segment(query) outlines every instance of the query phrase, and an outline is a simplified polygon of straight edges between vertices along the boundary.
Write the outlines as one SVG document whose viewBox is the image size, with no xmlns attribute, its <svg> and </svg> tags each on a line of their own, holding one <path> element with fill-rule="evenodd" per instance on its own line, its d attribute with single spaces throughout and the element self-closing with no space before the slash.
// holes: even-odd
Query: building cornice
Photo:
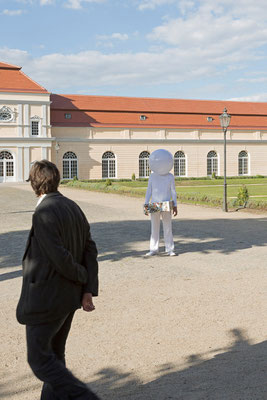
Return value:
<svg viewBox="0 0 267 400">
<path fill-rule="evenodd" d="M 2 142 L 10 142 L 14 147 L 14 143 L 19 143 L 30 142 L 34 144 L 34 145 L 38 145 L 38 141 L 40 143 L 50 142 L 50 143 L 56 140 L 55 138 L 47 137 L 6 137 L 0 137 L 0 142 L 2 146 Z"/>
<path fill-rule="evenodd" d="M 13 100 L 9 100 L 1 99 L 0 97 L 0 104 L 9 104 L 16 105 L 23 104 L 40 105 L 48 105 L 48 107 L 51 103 L 51 101 L 33 100 L 17 100 L 19 99 Z"/>
<path fill-rule="evenodd" d="M 166 139 L 162 138 L 150 139 L 145 138 L 143 139 L 121 138 L 117 139 L 109 139 L 105 138 L 101 139 L 83 138 L 68 138 L 46 137 L 0 137 L 1 147 L 3 142 L 10 142 L 13 146 L 19 143 L 24 143 L 29 142 L 33 145 L 38 145 L 38 143 L 48 143 L 52 144 L 52 142 L 67 143 L 92 143 L 101 144 L 106 143 L 113 144 L 120 143 L 120 144 L 124 143 L 131 144 L 129 143 L 138 144 L 150 143 L 161 144 L 177 144 L 181 143 L 186 144 L 223 144 L 225 140 L 221 139 Z M 236 140 L 228 139 L 227 144 L 267 144 L 267 140 L 258 139 L 258 140 L 253 139 L 249 140 L 242 139 Z"/>
<path fill-rule="evenodd" d="M 125 125 L 111 126 L 101 126 L 86 125 L 82 126 L 76 125 L 70 126 L 62 125 L 58 125 L 51 123 L 52 129 L 62 128 L 70 130 L 77 129 L 89 129 L 93 131 L 100 132 L 104 130 L 118 132 L 118 130 L 123 131 L 127 130 L 132 131 L 138 131 L 145 132 L 143 131 L 152 132 L 158 131 L 160 130 L 168 132 L 175 132 L 179 131 L 191 133 L 193 132 L 206 133 L 223 133 L 222 129 L 218 127 L 213 127 L 205 126 L 199 127 L 199 125 L 193 126 L 169 126 L 165 125 L 145 126 L 135 126 L 131 125 L 129 126 Z M 250 127 L 232 127 L 226 131 L 228 132 L 236 133 L 247 133 L 247 134 L 256 132 L 267 133 L 267 127 L 260 126 Z"/>
<path fill-rule="evenodd" d="M 142 143 L 157 143 L 169 144 L 184 143 L 188 144 L 192 143 L 197 144 L 210 144 L 214 143 L 219 144 L 223 144 L 225 140 L 221 139 L 145 139 L 147 138 L 141 139 L 131 139 L 127 138 L 121 139 L 109 139 L 105 138 L 101 139 L 83 138 L 54 138 L 55 141 L 60 142 L 68 142 L 73 143 L 71 142 L 82 143 L 96 143 L 101 144 L 106 143 L 110 143 L 114 144 L 119 143 L 128 143 L 126 144 L 135 143 L 137 144 Z M 243 140 L 245 139 L 235 140 L 229 139 L 226 144 L 240 144 L 238 143 L 247 144 L 266 144 L 267 140 L 263 140 L 261 139 L 257 140 L 251 139 L 253 140 Z"/>
</svg>

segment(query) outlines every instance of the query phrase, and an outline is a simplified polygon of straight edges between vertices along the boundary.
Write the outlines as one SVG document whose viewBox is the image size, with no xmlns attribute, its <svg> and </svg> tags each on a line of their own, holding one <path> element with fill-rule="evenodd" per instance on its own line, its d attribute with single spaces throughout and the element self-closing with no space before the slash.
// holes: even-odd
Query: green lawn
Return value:
<svg viewBox="0 0 267 400">
<path fill-rule="evenodd" d="M 213 186 L 203 187 L 205 186 L 191 187 L 177 186 L 176 188 L 178 194 L 182 194 L 187 193 L 191 194 L 195 193 L 217 197 L 222 197 L 223 193 L 223 185 L 219 186 Z M 266 202 L 267 200 L 267 184 L 260 185 L 256 185 L 246 184 L 250 196 L 255 196 L 265 198 L 266 195 Z M 227 196 L 231 198 L 237 197 L 238 191 L 241 185 L 234 184 L 236 185 L 227 184 Z"/>
<path fill-rule="evenodd" d="M 223 185 L 223 178 L 211 179 L 203 179 L 175 179 L 176 186 L 214 186 Z M 246 184 L 244 185 L 251 184 L 267 184 L 267 177 L 261 178 L 227 178 L 227 185 L 239 185 Z M 147 187 L 148 180 L 137 180 L 135 181 L 123 181 L 118 183 L 124 186 L 135 187 Z M 116 181 L 113 182 L 116 183 Z"/>
<path fill-rule="evenodd" d="M 176 186 L 177 194 L 190 194 L 207 195 L 213 197 L 223 197 L 223 179 L 204 179 L 202 180 L 176 180 Z M 263 201 L 267 201 L 267 178 L 247 178 L 243 179 L 237 178 L 232 178 L 227 180 L 227 196 L 230 198 L 236 198 L 240 186 L 246 185 L 252 200 L 256 195 L 255 199 Z M 147 181 L 134 181 L 130 182 L 114 182 L 112 185 L 118 189 L 120 188 L 126 191 L 129 189 L 133 189 L 138 195 L 145 194 L 147 186 Z"/>
<path fill-rule="evenodd" d="M 223 178 L 215 179 L 186 179 L 176 180 L 176 188 L 179 202 L 198 204 L 205 204 L 212 206 L 220 207 L 222 203 L 223 193 Z M 242 185 L 246 185 L 250 196 L 248 204 L 248 207 L 253 208 L 267 209 L 267 177 L 256 178 L 231 178 L 227 179 L 227 197 L 230 207 L 233 206 L 239 189 Z M 92 181 L 83 181 L 76 180 L 72 181 L 66 181 L 62 184 L 82 189 L 97 191 L 102 191 L 110 193 L 116 193 L 131 196 L 144 197 L 148 183 L 147 180 L 135 181 L 112 181 L 108 186 L 105 180 L 96 182 Z"/>
</svg>

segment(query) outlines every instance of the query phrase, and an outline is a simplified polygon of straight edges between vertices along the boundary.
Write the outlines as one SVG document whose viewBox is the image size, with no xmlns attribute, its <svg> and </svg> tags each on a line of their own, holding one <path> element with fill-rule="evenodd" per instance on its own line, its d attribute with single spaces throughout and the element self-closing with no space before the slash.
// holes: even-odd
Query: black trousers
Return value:
<svg viewBox="0 0 267 400">
<path fill-rule="evenodd" d="M 40 380 L 44 382 L 41 395 L 41 400 L 99 400 L 99 398 L 82 382 L 75 377 L 65 366 L 65 345 L 71 325 L 74 314 L 73 312 L 58 320 L 43 324 L 31 326 L 26 325 L 26 336 L 27 342 L 28 362 L 33 372 Z"/>
</svg>

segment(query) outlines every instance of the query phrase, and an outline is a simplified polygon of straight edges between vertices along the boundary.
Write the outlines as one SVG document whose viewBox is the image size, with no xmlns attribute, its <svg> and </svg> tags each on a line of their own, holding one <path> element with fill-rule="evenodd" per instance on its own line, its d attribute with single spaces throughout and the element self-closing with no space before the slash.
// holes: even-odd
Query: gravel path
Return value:
<svg viewBox="0 0 267 400">
<path fill-rule="evenodd" d="M 267 324 L 266 320 L 267 306 L 266 264 L 267 256 L 267 214 L 252 214 L 245 212 L 224 213 L 220 210 L 180 204 L 178 217 L 173 220 L 173 226 L 177 257 L 156 256 L 148 259 L 143 257 L 149 247 L 150 220 L 142 214 L 142 199 L 131 198 L 64 188 L 62 193 L 78 202 L 86 214 L 91 225 L 92 233 L 99 249 L 101 295 L 95 300 L 96 311 L 90 314 L 77 310 L 67 346 L 67 362 L 70 369 L 93 388 L 103 400 L 125 399 L 130 400 L 165 400 L 169 399 L 190 400 L 267 400 Z M 1 320 L 0 399 L 38 400 L 41 384 L 31 373 L 26 361 L 25 338 L 25 328 L 15 321 L 15 310 L 21 287 L 21 259 L 30 226 L 36 199 L 28 184 L 14 185 L 0 184 L 0 280 Z"/>
</svg>

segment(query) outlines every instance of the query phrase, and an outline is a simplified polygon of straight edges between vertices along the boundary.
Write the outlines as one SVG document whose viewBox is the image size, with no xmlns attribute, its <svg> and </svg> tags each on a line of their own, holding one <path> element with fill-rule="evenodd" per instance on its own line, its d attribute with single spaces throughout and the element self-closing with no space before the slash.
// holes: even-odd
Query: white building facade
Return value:
<svg viewBox="0 0 267 400">
<path fill-rule="evenodd" d="M 30 80 L 30 79 L 20 72 L 20 67 L 0 63 L 0 182 L 21 182 L 27 179 L 29 175 L 29 170 L 31 162 L 44 158 L 51 159 L 51 150 L 52 144 L 50 118 L 50 94 L 44 89 Z M 21 77 L 21 83 L 16 80 Z"/>
<path fill-rule="evenodd" d="M 48 159 L 55 163 L 60 170 L 62 179 L 71 179 L 76 176 L 80 179 L 130 179 L 134 173 L 137 179 L 149 176 L 148 158 L 151 152 L 160 148 L 168 150 L 174 155 L 174 168 L 172 172 L 178 177 L 202 177 L 214 174 L 218 176 L 223 174 L 223 133 L 220 127 L 219 117 L 225 106 L 232 116 L 227 135 L 227 176 L 250 175 L 267 175 L 267 105 L 263 103 L 252 103 L 188 100 L 164 99 L 148 99 L 96 96 L 69 96 L 51 94 L 24 74 L 19 67 L 0 62 L 0 182 L 23 182 L 28 178 L 30 166 L 35 160 Z"/>
</svg>

